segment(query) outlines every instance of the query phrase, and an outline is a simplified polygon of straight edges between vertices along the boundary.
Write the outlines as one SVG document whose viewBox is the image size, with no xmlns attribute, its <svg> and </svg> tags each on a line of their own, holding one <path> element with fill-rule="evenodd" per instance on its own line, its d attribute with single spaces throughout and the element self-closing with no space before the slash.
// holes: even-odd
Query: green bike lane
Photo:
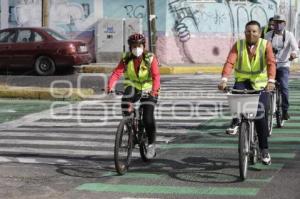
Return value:
<svg viewBox="0 0 300 199">
<path fill-rule="evenodd" d="M 40 112 L 44 110 L 50 109 L 51 107 L 55 107 L 55 108 L 59 106 L 66 105 L 66 103 L 60 103 L 55 101 L 45 100 L 30 100 L 10 99 L 0 99 L 0 123 L 2 123 L 15 120 L 32 113 Z"/>
<path fill-rule="evenodd" d="M 273 128 L 273 133 L 269 140 L 270 149 L 272 157 L 272 165 L 266 166 L 259 163 L 249 168 L 247 181 L 241 182 L 239 178 L 237 142 L 237 136 L 231 136 L 225 135 L 224 131 L 228 126 L 230 121 L 230 117 L 218 117 L 209 121 L 195 129 L 190 130 L 189 134 L 184 136 L 180 136 L 171 143 L 159 145 L 158 153 L 158 157 L 153 161 L 148 164 L 136 159 L 133 162 L 130 170 L 125 176 L 119 176 L 114 172 L 113 167 L 109 168 L 107 172 L 103 172 L 100 179 L 85 182 L 75 188 L 78 192 L 91 193 L 100 193 L 104 196 L 110 197 L 113 193 L 123 197 L 171 198 L 218 198 L 222 195 L 222 198 L 267 198 L 268 193 L 271 192 L 279 192 L 285 183 L 284 179 L 287 171 L 295 162 L 299 162 L 300 146 L 300 86 L 300 81 L 294 81 L 290 83 L 291 90 L 290 99 L 291 104 L 290 109 L 291 119 L 285 123 L 284 128 Z M 292 190 L 296 190 L 297 184 L 291 184 Z M 278 187 L 271 187 L 274 183 Z M 269 191 L 267 194 L 262 191 L 264 190 Z"/>
</svg>

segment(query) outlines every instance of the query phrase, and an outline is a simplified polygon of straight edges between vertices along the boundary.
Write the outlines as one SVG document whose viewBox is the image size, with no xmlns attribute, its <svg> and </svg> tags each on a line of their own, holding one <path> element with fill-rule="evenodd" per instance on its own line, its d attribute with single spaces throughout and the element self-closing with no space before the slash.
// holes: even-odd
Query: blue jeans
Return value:
<svg viewBox="0 0 300 199">
<path fill-rule="evenodd" d="M 269 93 L 265 92 L 261 92 L 260 98 L 259 99 L 259 103 L 260 101 L 258 108 L 257 117 L 260 119 L 255 119 L 254 123 L 257 131 L 259 146 L 260 149 L 268 149 L 268 128 L 267 119 L 265 116 L 266 107 L 269 107 L 267 106 L 269 95 Z M 249 90 L 253 90 L 250 81 L 247 81 L 243 82 L 235 82 L 234 87 L 232 88 L 242 90 L 246 89 Z M 237 121 L 233 121 L 233 123 L 235 122 Z M 235 119 L 234 119 L 232 120 L 237 120 Z"/>
<path fill-rule="evenodd" d="M 289 105 L 289 92 L 288 85 L 289 75 L 290 73 L 289 68 L 283 67 L 276 69 L 276 81 L 278 81 L 279 82 L 282 94 L 282 108 L 284 112 L 288 111 Z"/>
</svg>

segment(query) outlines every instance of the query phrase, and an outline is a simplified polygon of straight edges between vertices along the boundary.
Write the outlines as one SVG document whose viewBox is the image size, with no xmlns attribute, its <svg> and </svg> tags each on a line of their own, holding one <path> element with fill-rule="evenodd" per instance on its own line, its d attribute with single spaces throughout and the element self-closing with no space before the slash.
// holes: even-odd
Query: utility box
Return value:
<svg viewBox="0 0 300 199">
<path fill-rule="evenodd" d="M 121 57 L 123 51 L 128 51 L 128 47 L 127 40 L 128 36 L 135 32 L 142 33 L 142 23 L 141 19 L 133 18 L 135 19 L 125 19 L 121 20 L 115 19 L 101 19 L 97 22 L 96 31 L 96 44 L 95 48 L 96 52 L 96 61 L 99 63 L 118 63 Z"/>
</svg>

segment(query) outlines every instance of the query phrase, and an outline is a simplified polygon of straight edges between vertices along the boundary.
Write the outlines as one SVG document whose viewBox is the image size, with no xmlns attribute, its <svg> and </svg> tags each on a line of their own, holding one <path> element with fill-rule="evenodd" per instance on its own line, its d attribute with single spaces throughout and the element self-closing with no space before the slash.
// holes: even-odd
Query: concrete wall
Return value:
<svg viewBox="0 0 300 199">
<path fill-rule="evenodd" d="M 267 22 L 268 18 L 274 15 L 274 13 L 280 13 L 286 15 L 288 22 L 288 29 L 294 32 L 298 41 L 300 38 L 300 6 L 298 0 L 241 0 L 239 1 L 223 0 L 155 0 L 155 10 L 157 17 L 157 54 L 161 62 L 166 64 L 183 63 L 223 63 L 227 56 L 229 50 L 236 39 L 243 36 L 244 27 L 247 21 L 252 20 L 257 20 L 264 26 Z M 94 41 L 94 25 L 100 17 L 121 19 L 119 18 L 142 18 L 143 22 L 144 32 L 147 33 L 146 14 L 147 9 L 146 4 L 146 0 L 130 0 L 122 1 L 100 0 L 52 0 L 50 3 L 50 27 L 70 36 L 86 40 L 91 45 L 90 49 L 93 50 Z M 40 22 L 40 0 L 9 0 L 10 8 L 10 16 L 9 26 L 19 26 L 34 25 L 38 26 Z M 26 11 L 29 7 L 35 11 Z"/>
<path fill-rule="evenodd" d="M 167 31 L 168 34 L 160 38 L 160 42 L 172 47 L 172 51 L 163 49 L 160 49 L 161 59 L 163 62 L 172 63 L 181 63 L 185 62 L 194 63 L 223 63 L 233 43 L 238 37 L 243 36 L 244 26 L 250 20 L 257 20 L 264 26 L 267 22 L 269 17 L 273 16 L 277 11 L 277 4 L 273 1 L 263 0 L 259 3 L 255 3 L 246 1 L 237 2 L 219 1 L 213 1 L 206 3 L 189 3 L 189 1 L 183 0 L 168 0 L 167 18 L 168 22 Z"/>
</svg>

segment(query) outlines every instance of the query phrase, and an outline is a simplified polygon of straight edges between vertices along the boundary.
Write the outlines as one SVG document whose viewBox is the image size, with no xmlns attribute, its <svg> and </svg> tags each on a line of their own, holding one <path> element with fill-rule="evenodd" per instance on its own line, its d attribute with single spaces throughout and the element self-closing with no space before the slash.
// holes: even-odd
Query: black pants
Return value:
<svg viewBox="0 0 300 199">
<path fill-rule="evenodd" d="M 257 132 L 259 144 L 259 148 L 262 149 L 268 149 L 268 127 L 267 118 L 265 117 L 265 113 L 267 106 L 268 101 L 269 93 L 265 92 L 261 92 L 260 99 L 259 97 L 259 102 L 260 102 L 258 107 L 257 118 L 259 118 L 254 120 L 256 121 L 254 121 Z M 245 89 L 251 90 L 253 89 L 250 82 L 248 81 L 244 82 L 236 82 L 234 85 L 234 89 L 244 90 Z M 235 122 L 237 121 L 232 121 Z"/>
<path fill-rule="evenodd" d="M 125 89 L 125 90 L 124 94 L 122 98 L 122 104 L 121 104 L 123 115 L 129 115 L 128 111 L 129 103 L 127 102 L 134 103 L 140 100 L 143 112 L 142 114 L 143 116 L 143 121 L 148 138 L 148 142 L 149 144 L 153 144 L 155 142 L 156 138 L 156 128 L 154 114 L 154 109 L 157 102 L 157 97 L 154 97 L 150 96 L 146 98 L 141 98 L 141 91 L 140 91 L 133 87 L 129 86 Z"/>
</svg>

